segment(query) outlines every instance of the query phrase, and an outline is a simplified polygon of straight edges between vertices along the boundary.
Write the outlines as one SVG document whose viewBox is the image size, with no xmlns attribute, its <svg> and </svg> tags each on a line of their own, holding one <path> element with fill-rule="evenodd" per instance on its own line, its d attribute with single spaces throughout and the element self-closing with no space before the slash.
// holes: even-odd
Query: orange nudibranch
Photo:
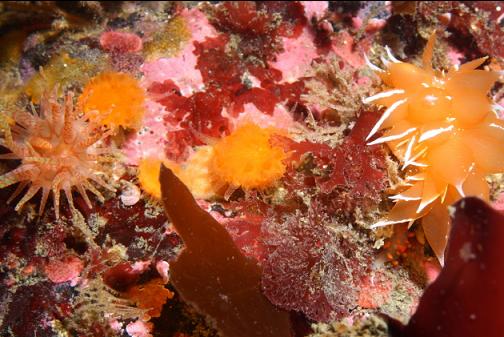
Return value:
<svg viewBox="0 0 504 337">
<path fill-rule="evenodd" d="M 388 59 L 384 58 L 385 71 L 369 63 L 390 89 L 365 99 L 363 103 L 371 103 L 386 107 L 385 111 L 368 136 L 369 144 L 385 143 L 399 160 L 405 173 L 405 184 L 403 192 L 391 197 L 396 203 L 389 214 L 373 227 L 406 222 L 412 222 L 422 217 L 422 226 L 427 240 L 442 264 L 450 224 L 448 206 L 460 198 L 467 196 L 475 196 L 489 200 L 489 188 L 485 178 L 488 174 L 504 172 L 504 122 L 497 117 L 490 99 L 487 94 L 500 75 L 496 72 L 476 69 L 485 62 L 486 57 L 476 59 L 446 72 L 433 69 L 432 58 L 435 34 L 429 39 L 423 54 L 423 67 L 398 61 L 386 47 Z M 379 131 L 383 131 L 379 138 L 374 137 Z"/>
</svg>

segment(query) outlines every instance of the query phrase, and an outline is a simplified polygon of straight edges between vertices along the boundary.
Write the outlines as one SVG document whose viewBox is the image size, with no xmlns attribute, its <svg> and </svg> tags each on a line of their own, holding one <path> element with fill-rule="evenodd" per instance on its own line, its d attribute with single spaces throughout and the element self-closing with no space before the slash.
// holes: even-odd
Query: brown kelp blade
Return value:
<svg viewBox="0 0 504 337">
<path fill-rule="evenodd" d="M 160 172 L 162 199 L 166 212 L 185 244 L 185 248 L 176 260 L 170 264 L 171 281 L 184 300 L 209 317 L 223 336 L 230 337 L 247 337 L 251 336 L 272 337 L 292 336 L 288 313 L 273 306 L 262 293 L 260 288 L 261 270 L 255 261 L 244 256 L 235 244 L 227 231 L 209 214 L 200 208 L 185 185 L 167 168 L 163 166 Z"/>
</svg>

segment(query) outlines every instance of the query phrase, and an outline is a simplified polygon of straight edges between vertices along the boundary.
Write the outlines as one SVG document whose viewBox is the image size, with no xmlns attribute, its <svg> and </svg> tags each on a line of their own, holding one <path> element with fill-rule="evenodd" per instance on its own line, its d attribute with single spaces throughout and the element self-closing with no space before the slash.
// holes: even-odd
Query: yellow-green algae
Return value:
<svg viewBox="0 0 504 337">
<path fill-rule="evenodd" d="M 150 60 L 162 57 L 172 57 L 177 55 L 182 49 L 185 43 L 191 38 L 191 34 L 187 25 L 185 18 L 177 16 L 170 20 L 164 28 L 153 36 L 152 40 L 145 43 L 144 48 L 146 58 Z"/>
<path fill-rule="evenodd" d="M 51 90 L 56 86 L 63 92 L 64 89 L 74 86 L 81 87 L 92 77 L 107 67 L 107 59 L 103 56 L 96 57 L 93 62 L 79 58 L 72 57 L 67 53 L 63 52 L 54 56 L 47 65 L 42 68 L 29 80 L 23 91 L 31 98 L 34 103 L 38 103 L 41 96 L 45 91 Z"/>
</svg>

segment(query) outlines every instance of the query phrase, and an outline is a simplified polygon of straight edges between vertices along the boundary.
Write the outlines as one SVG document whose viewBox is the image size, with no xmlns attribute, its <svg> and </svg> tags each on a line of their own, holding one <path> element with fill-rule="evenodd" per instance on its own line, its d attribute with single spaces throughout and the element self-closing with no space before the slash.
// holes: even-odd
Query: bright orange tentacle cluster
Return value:
<svg viewBox="0 0 504 337">
<path fill-rule="evenodd" d="M 184 164 L 165 161 L 164 165 L 170 168 L 188 187 L 196 198 L 210 198 L 227 190 L 225 194 L 233 191 L 240 187 L 246 190 L 256 189 L 261 190 L 271 187 L 284 175 L 286 168 L 284 161 L 288 155 L 280 146 L 272 144 L 271 139 L 273 135 L 285 132 L 271 127 L 263 128 L 250 122 L 246 122 L 239 126 L 229 135 L 218 140 L 212 145 L 199 147 Z M 160 198 L 159 171 L 162 160 L 149 158 L 145 158 L 140 163 L 138 177 L 140 184 L 144 191 L 156 198 Z"/>
<path fill-rule="evenodd" d="M 223 138 L 214 145 L 214 155 L 210 167 L 211 171 L 218 180 L 236 187 L 242 187 L 246 189 L 263 188 L 267 188 L 273 184 L 284 175 L 286 168 L 283 162 L 286 157 L 284 150 L 281 147 L 272 145 L 270 141 L 272 135 L 282 131 L 272 128 L 262 128 L 255 124 L 249 123 L 245 123 L 239 127 L 230 135 Z"/>
<path fill-rule="evenodd" d="M 91 79 L 84 88 L 83 92 L 79 98 L 79 104 L 88 118 L 98 124 L 104 125 L 113 130 L 117 131 L 118 127 L 133 129 L 138 129 L 140 128 L 144 112 L 145 93 L 135 78 L 125 73 L 109 72 L 105 72 Z"/>
<path fill-rule="evenodd" d="M 47 93 L 42 96 L 40 103 L 40 112 L 19 111 L 14 113 L 12 125 L 4 125 L 4 136 L 1 144 L 11 151 L 11 153 L 0 155 L 0 159 L 20 159 L 21 163 L 17 168 L 0 176 L 0 189 L 19 182 L 18 187 L 9 200 L 13 199 L 27 187 L 27 191 L 15 207 L 17 211 L 41 190 L 42 194 L 39 213 L 43 211 L 50 193 L 52 191 L 56 216 L 59 217 L 60 192 L 63 190 L 71 207 L 73 210 L 72 188 L 76 188 L 90 208 L 91 204 L 86 192 L 88 190 L 95 194 L 99 199 L 103 199 L 102 195 L 90 181 L 108 189 L 113 190 L 101 177 L 104 170 L 104 165 L 110 158 L 109 149 L 96 145 L 99 141 L 110 134 L 86 121 L 84 116 L 73 108 L 73 93 L 66 94 L 63 104 L 58 103 L 55 90 L 52 94 Z"/>
<path fill-rule="evenodd" d="M 504 122 L 497 117 L 487 94 L 500 75 L 496 72 L 475 69 L 485 62 L 486 58 L 477 59 L 445 72 L 434 70 L 431 64 L 435 35 L 431 35 L 423 55 L 423 67 L 397 61 L 387 47 L 388 59 L 382 58 L 387 69 L 383 70 L 371 65 L 390 89 L 365 99 L 365 103 L 373 103 L 387 108 L 369 135 L 368 140 L 372 139 L 378 131 L 385 130 L 381 136 L 368 144 L 386 143 L 401 163 L 401 169 L 405 171 L 405 190 L 392 197 L 395 205 L 385 219 L 377 223 L 375 227 L 404 222 L 410 222 L 423 217 L 422 224 L 426 238 L 438 257 L 442 262 L 449 226 L 448 205 L 465 196 L 476 196 L 488 200 L 490 191 L 484 177 L 490 174 L 504 171 Z"/>
</svg>

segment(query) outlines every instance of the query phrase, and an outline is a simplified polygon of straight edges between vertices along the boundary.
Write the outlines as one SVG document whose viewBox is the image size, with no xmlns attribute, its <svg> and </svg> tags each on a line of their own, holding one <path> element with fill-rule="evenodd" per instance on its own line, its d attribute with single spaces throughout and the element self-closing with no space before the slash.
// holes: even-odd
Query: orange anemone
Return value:
<svg viewBox="0 0 504 337">
<path fill-rule="evenodd" d="M 387 48 L 388 59 L 384 58 L 385 70 L 370 64 L 390 89 L 365 99 L 365 103 L 372 103 L 386 107 L 385 111 L 368 136 L 369 144 L 386 143 L 401 163 L 401 168 L 405 173 L 404 191 L 391 197 L 396 204 L 387 216 L 374 227 L 405 222 L 412 222 L 421 217 L 425 237 L 442 263 L 449 227 L 448 205 L 464 196 L 476 196 L 488 200 L 490 191 L 484 177 L 490 174 L 504 171 L 504 122 L 497 117 L 487 93 L 499 77 L 497 72 L 477 70 L 485 62 L 486 57 L 474 60 L 446 72 L 433 69 L 431 62 L 435 37 L 434 33 L 429 40 L 423 55 L 423 67 L 398 61 Z M 384 131 L 379 138 L 374 138 L 380 129 Z"/>
</svg>

